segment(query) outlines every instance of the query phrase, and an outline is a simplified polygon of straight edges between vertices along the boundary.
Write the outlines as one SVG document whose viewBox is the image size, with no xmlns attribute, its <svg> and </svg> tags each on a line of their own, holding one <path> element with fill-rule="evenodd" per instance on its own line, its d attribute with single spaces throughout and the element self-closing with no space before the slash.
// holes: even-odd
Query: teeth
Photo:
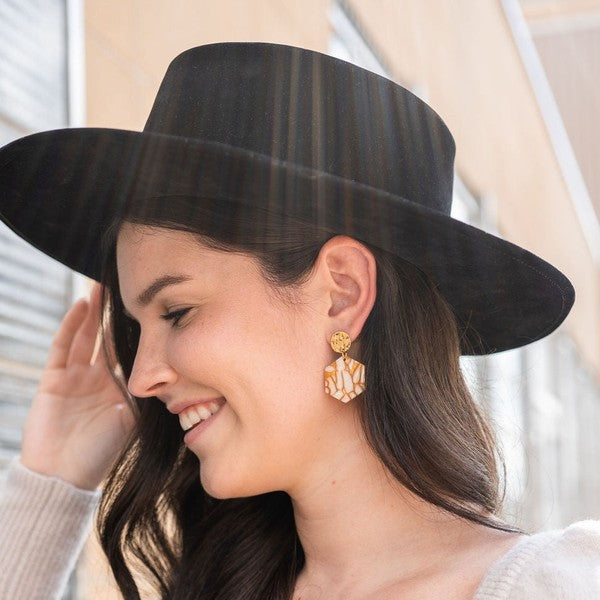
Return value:
<svg viewBox="0 0 600 600">
<path fill-rule="evenodd" d="M 220 405 L 215 401 L 208 404 L 191 406 L 180 413 L 179 418 L 180 424 L 183 430 L 186 431 L 190 429 L 202 421 L 207 419 L 214 414 L 220 409 Z"/>
</svg>

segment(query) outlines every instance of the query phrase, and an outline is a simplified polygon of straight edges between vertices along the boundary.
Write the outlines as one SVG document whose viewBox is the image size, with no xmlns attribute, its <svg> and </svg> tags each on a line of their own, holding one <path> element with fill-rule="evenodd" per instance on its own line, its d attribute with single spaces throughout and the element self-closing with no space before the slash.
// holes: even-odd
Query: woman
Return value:
<svg viewBox="0 0 600 600">
<path fill-rule="evenodd" d="M 18 500 L 36 486 L 49 498 L 35 515 L 58 535 L 62 559 L 31 535 L 5 561 L 11 598 L 42 588 L 47 597 L 57 593 L 77 552 L 100 485 L 107 473 L 97 520 L 101 541 L 125 598 L 140 597 L 131 567 L 143 562 L 161 598 L 245 599 L 530 598 L 592 597 L 600 591 L 597 575 L 600 532 L 597 523 L 583 522 L 560 532 L 527 536 L 497 518 L 501 504 L 494 435 L 466 389 L 459 367 L 459 354 L 500 351 L 541 338 L 560 324 L 573 304 L 573 289 L 555 268 L 524 250 L 450 218 L 454 143 L 444 123 L 430 108 L 403 88 L 350 64 L 314 52 L 270 44 L 218 44 L 189 50 L 172 61 L 143 133 L 90 129 L 47 132 L 17 141 L 0 151 L 1 210 L 5 223 L 46 253 L 106 285 L 69 311 L 57 335 L 27 423 L 21 460 L 13 466 L 4 505 L 5 535 L 20 540 L 28 519 Z M 108 307 L 105 351 L 92 360 L 101 307 Z M 34 561 L 35 580 L 21 574 Z"/>
</svg>

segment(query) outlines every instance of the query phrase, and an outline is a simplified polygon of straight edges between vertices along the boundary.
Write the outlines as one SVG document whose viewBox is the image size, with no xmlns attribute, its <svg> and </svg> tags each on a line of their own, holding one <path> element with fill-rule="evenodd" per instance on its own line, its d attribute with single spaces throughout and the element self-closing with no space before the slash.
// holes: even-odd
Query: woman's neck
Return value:
<svg viewBox="0 0 600 600">
<path fill-rule="evenodd" d="M 506 535 L 467 521 L 431 505 L 408 491 L 390 475 L 358 431 L 355 437 L 344 436 L 343 448 L 337 445 L 327 461 L 321 461 L 304 481 L 304 485 L 291 492 L 297 529 L 305 555 L 305 567 L 298 582 L 299 586 L 316 586 L 321 590 L 340 590 L 352 590 L 355 597 L 366 597 L 370 590 L 412 581 L 423 581 L 447 571 L 455 561 L 480 543 Z"/>
</svg>

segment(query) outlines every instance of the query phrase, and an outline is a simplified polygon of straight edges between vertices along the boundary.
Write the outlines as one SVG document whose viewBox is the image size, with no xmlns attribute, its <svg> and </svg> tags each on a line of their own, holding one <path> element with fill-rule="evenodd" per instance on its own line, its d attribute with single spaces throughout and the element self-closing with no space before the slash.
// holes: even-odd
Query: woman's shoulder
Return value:
<svg viewBox="0 0 600 600">
<path fill-rule="evenodd" d="M 513 548 L 492 565 L 475 595 L 473 600 L 500 600 L 505 598 L 512 600 L 588 600 L 592 598 L 600 598 L 600 520 L 586 520 L 574 523 L 563 529 L 542 532 L 522 537 Z"/>
</svg>

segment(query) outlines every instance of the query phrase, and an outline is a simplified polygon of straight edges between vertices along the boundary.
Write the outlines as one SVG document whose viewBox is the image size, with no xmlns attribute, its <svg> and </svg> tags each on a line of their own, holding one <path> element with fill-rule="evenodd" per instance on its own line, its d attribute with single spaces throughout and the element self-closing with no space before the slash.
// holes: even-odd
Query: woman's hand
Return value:
<svg viewBox="0 0 600 600">
<path fill-rule="evenodd" d="M 25 424 L 21 460 L 26 467 L 41 474 L 55 476 L 84 489 L 95 489 L 102 481 L 123 447 L 134 421 L 131 410 L 109 370 L 102 348 L 92 365 L 93 355 L 99 328 L 101 286 L 96 283 L 89 301 L 79 300 L 66 314 L 56 334 L 49 352 L 47 363 Z"/>
</svg>

